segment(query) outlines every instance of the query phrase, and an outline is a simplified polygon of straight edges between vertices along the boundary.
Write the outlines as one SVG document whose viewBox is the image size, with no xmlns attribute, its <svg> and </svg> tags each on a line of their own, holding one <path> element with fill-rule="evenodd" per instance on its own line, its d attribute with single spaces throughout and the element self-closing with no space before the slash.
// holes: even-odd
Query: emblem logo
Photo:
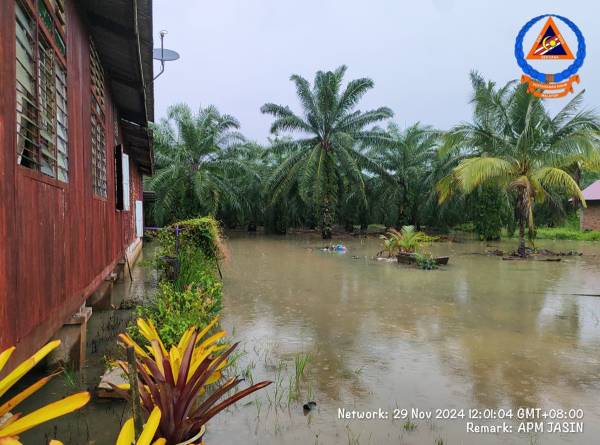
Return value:
<svg viewBox="0 0 600 445">
<path fill-rule="evenodd" d="M 524 73 L 521 78 L 521 83 L 528 83 L 528 92 L 538 97 L 547 98 L 558 98 L 573 92 L 573 83 L 580 83 L 580 78 L 576 73 L 582 67 L 586 54 L 585 39 L 577 26 L 570 20 L 562 16 L 545 14 L 534 18 L 525 24 L 518 34 L 515 45 L 515 56 L 519 65 Z M 561 71 L 553 73 L 545 73 L 537 70 L 527 61 L 538 62 L 559 62 L 563 60 L 574 60 L 571 64 Z M 534 42 L 526 57 L 523 50 L 524 40 L 534 25 L 544 19 L 546 19 L 545 23 Z M 577 47 L 576 56 L 574 56 L 566 39 L 559 29 L 559 25 L 568 27 L 577 40 Z M 558 23 L 553 19 L 557 19 Z"/>
</svg>

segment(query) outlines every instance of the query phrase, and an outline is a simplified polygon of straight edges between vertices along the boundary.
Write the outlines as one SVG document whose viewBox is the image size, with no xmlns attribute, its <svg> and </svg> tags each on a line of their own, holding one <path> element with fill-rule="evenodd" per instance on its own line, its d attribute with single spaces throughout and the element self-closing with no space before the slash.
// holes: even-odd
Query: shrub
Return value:
<svg viewBox="0 0 600 445">
<path fill-rule="evenodd" d="M 473 223 L 471 222 L 467 222 L 455 226 L 454 225 L 453 230 L 461 232 L 466 232 L 470 233 L 475 231 L 475 227 Z"/>
<path fill-rule="evenodd" d="M 501 231 L 503 224 L 503 217 L 505 212 L 504 207 L 505 207 L 501 192 L 497 187 L 488 185 L 489 186 L 482 186 L 478 192 L 474 197 L 473 216 L 473 223 L 475 232 L 481 240 L 491 241 L 500 239 Z"/>
<path fill-rule="evenodd" d="M 424 270 L 433 270 L 438 268 L 435 258 L 433 258 L 431 254 L 424 254 L 416 253 L 415 255 L 416 263 L 418 267 Z"/>
<path fill-rule="evenodd" d="M 224 256 L 218 225 L 213 217 L 204 217 L 180 222 L 160 231 L 158 238 L 160 243 L 158 264 L 165 272 L 171 266 L 160 258 L 175 258 L 177 262 L 177 272 L 168 280 L 161 281 L 157 293 L 147 305 L 138 307 L 137 312 L 138 317 L 151 320 L 157 328 L 167 347 L 174 345 L 191 326 L 204 327 L 220 312 L 222 300 L 222 282 L 217 278 L 218 260 Z M 139 341 L 140 335 L 138 326 L 132 325 L 127 329 L 131 336 Z M 179 237 L 174 230 L 175 226 L 179 231 Z"/>
<path fill-rule="evenodd" d="M 156 327 L 167 348 L 178 343 L 182 335 L 192 326 L 204 327 L 218 314 L 221 308 L 222 288 L 221 282 L 207 274 L 203 285 L 190 286 L 183 290 L 177 290 L 173 283 L 161 282 L 157 293 L 151 302 L 145 306 L 139 306 L 137 312 L 138 317 L 151 320 Z M 141 339 L 137 325 L 133 325 L 128 328 L 128 332 L 137 340 Z"/>
<path fill-rule="evenodd" d="M 218 223 L 212 216 L 204 217 L 186 220 L 175 223 L 160 231 L 158 237 L 161 248 L 160 254 L 166 256 L 177 256 L 177 241 L 180 249 L 193 248 L 199 249 L 207 258 L 217 260 L 225 256 L 223 246 L 221 240 L 221 235 Z M 177 240 L 176 231 L 177 227 L 179 231 L 179 236 Z"/>
</svg>

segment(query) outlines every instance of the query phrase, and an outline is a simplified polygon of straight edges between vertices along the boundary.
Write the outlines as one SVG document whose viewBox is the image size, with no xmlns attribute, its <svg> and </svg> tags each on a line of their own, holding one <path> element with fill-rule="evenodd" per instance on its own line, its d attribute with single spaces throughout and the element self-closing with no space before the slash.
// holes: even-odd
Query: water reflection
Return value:
<svg viewBox="0 0 600 445">
<path fill-rule="evenodd" d="M 422 271 L 370 259 L 378 249 L 377 241 L 350 240 L 347 255 L 329 254 L 318 251 L 319 239 L 241 236 L 228 240 L 231 259 L 224 267 L 225 294 L 222 324 L 232 337 L 242 341 L 239 368 L 249 367 L 255 379 L 277 379 L 283 363 L 281 389 L 285 392 L 297 353 L 311 354 L 310 373 L 298 400 L 274 402 L 274 386 L 210 421 L 206 444 L 388 444 L 432 444 L 441 437 L 445 444 L 592 444 L 600 434 L 600 297 L 590 296 L 600 293 L 600 245 L 589 243 L 539 243 L 554 250 L 582 250 L 584 257 L 566 258 L 560 263 L 504 261 L 483 255 L 487 245 L 477 242 L 434 244 L 432 252 L 451 255 L 450 266 L 438 271 Z M 519 406 L 581 408 L 585 411 L 584 435 L 544 434 L 538 442 L 526 434 L 480 436 L 466 433 L 464 421 L 417 421 L 416 431 L 405 431 L 403 421 L 350 421 L 337 419 L 337 409 L 452 408 L 515 408 Z M 44 438 L 56 436 L 71 444 L 112 444 L 127 411 L 124 403 L 95 401 L 81 412 L 23 435 L 25 443 L 45 443 Z M 92 390 L 104 365 L 103 357 L 114 347 L 114 336 L 132 315 L 127 311 L 109 311 L 92 316 L 89 338 L 89 365 L 83 375 L 83 385 Z M 114 295 L 128 299 L 144 296 L 155 286 L 155 275 L 137 267 L 135 285 L 121 284 Z M 58 378 L 34 399 L 22 405 L 25 412 L 72 391 Z M 317 411 L 305 417 L 301 405 L 310 398 L 318 401 Z M 500 243 L 496 246 L 507 250 L 513 246 Z"/>
<path fill-rule="evenodd" d="M 226 270 L 224 324 L 236 327 L 236 334 L 260 345 L 267 341 L 278 346 L 277 356 L 284 357 L 298 351 L 310 352 L 314 358 L 311 380 L 322 403 L 319 425 L 333 437 L 340 437 L 333 411 L 340 405 L 374 408 L 398 404 L 425 408 L 448 407 L 516 408 L 521 406 L 582 408 L 586 410 L 586 434 L 597 428 L 600 412 L 597 401 L 600 390 L 600 337 L 599 332 L 600 298 L 577 295 L 598 293 L 597 256 L 600 248 L 592 244 L 548 243 L 547 247 L 557 250 L 583 249 L 587 255 L 580 258 L 566 258 L 560 263 L 507 261 L 483 255 L 485 244 L 476 242 L 434 245 L 431 250 L 451 254 L 450 266 L 440 271 L 422 271 L 374 261 L 368 258 L 377 250 L 377 241 L 351 241 L 349 255 L 325 254 L 311 248 L 319 245 L 319 241 L 293 238 L 239 238 L 229 240 L 232 259 Z M 447 425 L 444 433 L 467 443 L 481 443 L 477 437 L 468 436 L 456 425 Z M 544 443 L 562 443 L 560 436 L 544 437 Z M 226 420 L 222 425 L 235 429 L 236 420 Z M 488 443 L 499 443 L 512 439 L 504 437 Z M 281 443 L 275 437 L 263 443 Z M 371 426 L 359 425 L 368 433 Z M 507 250 L 512 246 L 497 244 Z"/>
</svg>

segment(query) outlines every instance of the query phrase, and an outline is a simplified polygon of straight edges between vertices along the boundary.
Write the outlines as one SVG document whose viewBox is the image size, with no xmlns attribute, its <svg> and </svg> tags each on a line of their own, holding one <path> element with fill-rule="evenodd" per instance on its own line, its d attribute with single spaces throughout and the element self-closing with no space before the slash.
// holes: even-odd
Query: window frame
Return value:
<svg viewBox="0 0 600 445">
<path fill-rule="evenodd" d="M 15 148 L 17 156 L 16 161 L 22 171 L 27 171 L 29 176 L 62 186 L 68 185 L 69 179 L 69 137 L 68 80 L 66 38 L 66 26 L 64 16 L 64 3 L 59 1 L 63 16 L 59 18 L 47 0 L 13 0 L 15 5 L 15 52 L 16 136 Z M 19 65 L 30 77 L 30 91 L 19 79 Z M 19 34 L 21 19 L 27 20 L 28 34 Z M 20 59 L 22 55 L 29 56 L 30 72 Z M 42 82 L 42 69 L 47 70 L 44 84 Z M 29 123 L 28 128 L 23 130 L 23 122 Z M 29 104 L 29 110 L 24 109 L 24 101 Z M 42 53 L 47 64 L 42 64 Z M 59 151 L 59 138 L 63 148 Z M 23 48 L 25 52 L 20 54 L 19 47 Z M 59 91 L 59 79 L 63 88 Z M 25 37 L 28 41 L 24 42 L 20 37 Z M 58 121 L 61 112 L 62 121 Z M 45 95 L 41 95 L 43 87 Z M 63 47 L 58 45 L 59 40 Z M 47 101 L 44 105 L 42 99 Z M 22 134 L 27 131 L 27 136 Z"/>
<path fill-rule="evenodd" d="M 91 159 L 90 163 L 91 171 L 92 189 L 94 197 L 104 200 L 108 200 L 108 164 L 107 121 L 106 90 L 104 72 L 100 59 L 94 44 L 93 40 L 90 35 L 89 42 L 89 63 L 90 85 L 90 137 Z"/>
<path fill-rule="evenodd" d="M 116 211 L 124 211 L 124 201 L 123 178 L 123 157 L 124 149 L 123 144 L 115 144 L 114 160 L 115 166 L 115 207 Z"/>
</svg>

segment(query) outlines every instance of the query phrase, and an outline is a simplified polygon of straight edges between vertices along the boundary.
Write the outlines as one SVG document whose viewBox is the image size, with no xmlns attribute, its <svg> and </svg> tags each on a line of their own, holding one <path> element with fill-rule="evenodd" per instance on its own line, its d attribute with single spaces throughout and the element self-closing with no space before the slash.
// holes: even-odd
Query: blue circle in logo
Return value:
<svg viewBox="0 0 600 445">
<path fill-rule="evenodd" d="M 564 70 L 553 75 L 554 82 L 560 82 L 565 80 L 574 75 L 582 67 L 586 54 L 586 49 L 584 36 L 579 29 L 573 22 L 566 18 L 558 15 L 548 14 L 544 14 L 532 19 L 524 25 L 518 34 L 515 44 L 515 55 L 517 62 L 524 73 L 541 82 L 545 82 L 547 75 L 534 69 L 525 59 L 523 48 L 523 40 L 526 34 L 535 23 L 546 17 L 555 17 L 566 23 L 576 36 L 578 40 L 578 48 L 575 61 L 568 67 Z"/>
</svg>

